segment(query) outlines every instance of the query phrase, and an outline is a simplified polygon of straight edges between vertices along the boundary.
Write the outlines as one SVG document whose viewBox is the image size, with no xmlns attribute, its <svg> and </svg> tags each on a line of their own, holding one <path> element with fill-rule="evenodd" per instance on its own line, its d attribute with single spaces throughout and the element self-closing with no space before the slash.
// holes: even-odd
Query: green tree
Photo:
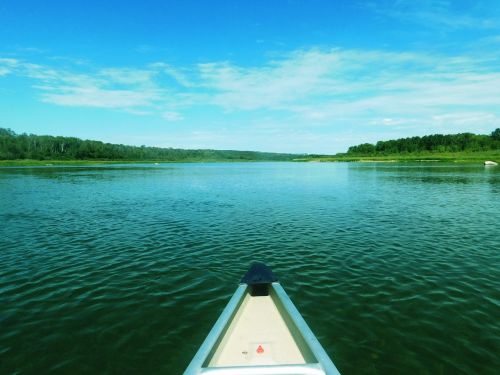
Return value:
<svg viewBox="0 0 500 375">
<path fill-rule="evenodd" d="M 492 138 L 496 141 L 500 141 L 500 128 L 498 128 L 494 130 L 491 134 L 491 138 Z"/>
</svg>

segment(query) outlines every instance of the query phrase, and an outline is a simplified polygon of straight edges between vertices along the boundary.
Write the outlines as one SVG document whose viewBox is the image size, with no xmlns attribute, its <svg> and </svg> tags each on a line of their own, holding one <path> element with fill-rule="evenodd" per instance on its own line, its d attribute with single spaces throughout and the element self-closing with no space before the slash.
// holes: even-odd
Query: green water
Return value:
<svg viewBox="0 0 500 375">
<path fill-rule="evenodd" d="M 182 373 L 235 289 L 237 282 L 253 260 L 267 262 L 280 278 L 285 289 L 343 374 L 497 374 L 500 366 L 500 167 L 487 168 L 478 165 L 404 164 L 249 163 L 243 164 L 185 164 L 124 166 L 24 168 L 0 168 L 0 374 L 69 373 L 73 374 Z"/>
</svg>

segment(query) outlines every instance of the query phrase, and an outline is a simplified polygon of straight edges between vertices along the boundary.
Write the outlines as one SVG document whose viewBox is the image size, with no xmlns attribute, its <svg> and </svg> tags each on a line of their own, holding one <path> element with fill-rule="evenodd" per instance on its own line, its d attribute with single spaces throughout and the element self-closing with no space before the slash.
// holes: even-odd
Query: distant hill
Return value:
<svg viewBox="0 0 500 375">
<path fill-rule="evenodd" d="M 500 128 L 498 128 L 489 135 L 478 135 L 470 133 L 464 133 L 448 135 L 437 134 L 418 137 L 403 138 L 394 140 L 380 141 L 375 144 L 366 143 L 350 147 L 345 155 L 350 156 L 378 156 L 400 154 L 406 154 L 428 152 L 435 152 L 439 153 L 452 152 L 474 152 L 496 150 L 500 150 Z"/>
<path fill-rule="evenodd" d="M 184 149 L 166 148 L 139 146 L 141 147 L 107 143 L 93 140 L 84 140 L 72 137 L 26 134 L 17 134 L 10 129 L 0 128 L 0 160 L 20 160 L 24 159 L 43 160 L 96 160 L 153 161 L 290 161 L 304 155 L 247 151 L 198 149 L 194 150 Z"/>
</svg>

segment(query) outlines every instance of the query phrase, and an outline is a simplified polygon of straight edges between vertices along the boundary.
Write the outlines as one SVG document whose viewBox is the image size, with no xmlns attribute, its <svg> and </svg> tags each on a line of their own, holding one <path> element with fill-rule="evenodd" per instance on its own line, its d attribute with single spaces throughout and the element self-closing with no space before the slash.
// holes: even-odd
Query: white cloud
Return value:
<svg viewBox="0 0 500 375">
<path fill-rule="evenodd" d="M 45 102 L 65 106 L 78 106 L 104 108 L 118 108 L 125 109 L 137 107 L 149 106 L 155 98 L 155 93 L 146 91 L 140 92 L 129 90 L 108 90 L 90 86 L 61 86 L 56 88 L 51 87 L 49 91 L 56 91 L 56 93 L 50 92 L 42 94 L 42 100 Z"/>
<path fill-rule="evenodd" d="M 178 69 L 168 64 L 161 62 L 157 62 L 149 65 L 149 67 L 160 71 L 166 74 L 172 78 L 178 83 L 182 86 L 189 88 L 196 86 L 188 77 L 188 74 L 186 74 L 185 69 Z"/>
<path fill-rule="evenodd" d="M 8 59 L 1 59 L 0 64 L 9 65 L 9 72 L 32 79 L 36 83 L 32 86 L 40 92 L 41 101 L 63 106 L 74 106 L 121 109 L 131 113 L 143 114 L 145 108 L 156 106 L 159 101 L 163 99 L 162 89 L 158 88 L 153 78 L 156 72 L 142 69 L 114 68 L 103 69 L 88 73 L 79 73 L 72 71 L 62 70 L 43 65 L 18 60 L 12 61 L 5 61 Z M 0 65 L 0 70 L 4 67 Z"/>
<path fill-rule="evenodd" d="M 212 101 L 215 105 L 231 110 L 250 110 L 264 108 L 280 109 L 298 101 L 309 100 L 312 96 L 335 93 L 336 74 L 341 66 L 339 53 L 335 50 L 324 53 L 316 50 L 295 52 L 286 58 L 278 61 L 272 61 L 264 67 L 244 68 L 226 63 L 218 63 L 202 64 L 198 66 L 201 78 L 204 86 L 215 91 Z"/>
<path fill-rule="evenodd" d="M 155 86 L 153 79 L 157 72 L 149 70 L 136 69 L 126 68 L 110 68 L 106 69 L 99 70 L 99 75 L 105 79 L 109 79 L 112 83 L 128 85 Z"/>
<path fill-rule="evenodd" d="M 0 65 L 13 66 L 15 66 L 19 64 L 19 60 L 18 59 L 10 58 L 0 58 Z"/>
<path fill-rule="evenodd" d="M 433 115 L 465 108 L 498 112 L 500 107 L 500 73 L 486 69 L 483 62 L 460 56 L 450 57 L 405 53 L 391 53 L 382 51 L 334 50 L 324 51 L 315 50 L 295 52 L 282 61 L 270 63 L 266 66 L 257 68 L 243 68 L 226 63 L 200 65 L 200 72 L 204 85 L 214 91 L 210 102 L 227 110 L 256 110 L 277 111 L 296 114 L 309 126 L 311 122 L 330 122 L 347 121 L 361 124 L 373 123 L 373 118 L 400 118 L 397 122 L 381 122 L 386 126 L 403 126 L 408 116 L 419 119 L 423 125 L 433 122 Z M 477 122 L 482 121 L 483 117 L 478 117 Z"/>
<path fill-rule="evenodd" d="M 496 53 L 480 58 L 464 55 L 449 56 L 426 53 L 394 52 L 375 50 L 349 50 L 336 48 L 301 50 L 292 52 L 258 66 L 245 66 L 223 61 L 218 61 L 191 66 L 174 66 L 159 61 L 139 68 L 111 67 L 96 69 L 79 65 L 70 70 L 13 59 L 0 59 L 0 74 L 13 74 L 31 79 L 42 101 L 61 106 L 92 107 L 119 110 L 138 115 L 154 115 L 171 122 L 179 122 L 185 118 L 196 117 L 200 108 L 210 109 L 212 118 L 228 127 L 251 128 L 263 133 L 267 129 L 277 129 L 281 133 L 297 129 L 310 129 L 312 135 L 318 129 L 325 134 L 334 131 L 340 134 L 348 129 L 363 141 L 377 128 L 389 135 L 414 135 L 431 132 L 484 131 L 500 126 L 500 55 Z M 238 118 L 238 122 L 228 121 L 228 116 Z M 304 134 L 295 138 L 312 139 Z"/>
<path fill-rule="evenodd" d="M 0 58 L 0 77 L 3 76 L 10 74 L 14 70 L 18 63 L 18 59 L 6 58 Z"/>
<path fill-rule="evenodd" d="M 178 121 L 183 120 L 183 118 L 181 114 L 176 112 L 169 111 L 162 113 L 162 116 L 165 120 L 170 121 Z"/>
<path fill-rule="evenodd" d="M 387 17 L 407 23 L 414 23 L 426 26 L 431 29 L 447 30 L 468 29 L 500 29 L 500 21 L 498 17 L 500 14 L 500 9 L 496 0 L 477 2 L 462 3 L 458 7 L 452 0 L 399 0 L 397 1 L 360 1 L 359 4 L 363 7 L 382 17 Z"/>
</svg>

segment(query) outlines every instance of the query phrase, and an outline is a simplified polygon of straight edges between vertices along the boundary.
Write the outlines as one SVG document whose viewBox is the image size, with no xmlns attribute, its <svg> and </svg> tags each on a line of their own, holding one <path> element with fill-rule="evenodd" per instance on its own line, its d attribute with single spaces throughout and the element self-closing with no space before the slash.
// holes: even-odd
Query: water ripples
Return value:
<svg viewBox="0 0 500 375">
<path fill-rule="evenodd" d="M 494 374 L 499 367 L 500 325 L 497 318 L 500 306 L 500 241 L 497 228 L 500 221 L 500 173 L 473 166 L 450 166 L 258 163 L 80 168 L 17 168 L 0 170 L 0 249 L 0 326 L 0 373 L 181 373 L 214 323 L 250 262 L 261 260 L 271 265 L 302 314 L 344 374 L 454 373 Z"/>
</svg>

